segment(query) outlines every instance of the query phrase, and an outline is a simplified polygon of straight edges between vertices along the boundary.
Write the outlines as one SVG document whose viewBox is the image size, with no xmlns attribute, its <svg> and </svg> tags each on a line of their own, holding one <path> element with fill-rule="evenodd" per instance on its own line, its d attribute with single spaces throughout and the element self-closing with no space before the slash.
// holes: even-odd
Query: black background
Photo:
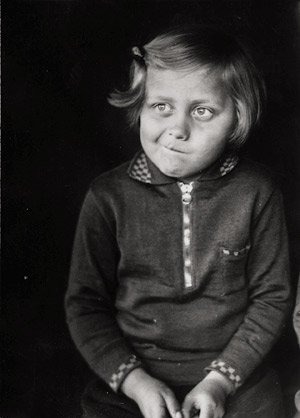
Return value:
<svg viewBox="0 0 300 418">
<path fill-rule="evenodd" d="M 3 418 L 78 417 L 79 395 L 90 372 L 71 343 L 64 318 L 63 299 L 67 283 L 70 255 L 75 227 L 82 200 L 90 182 L 95 176 L 130 158 L 139 147 L 137 136 L 128 130 L 122 113 L 108 105 L 106 98 L 113 87 L 125 85 L 130 46 L 146 42 L 151 35 L 166 25 L 189 21 L 215 23 L 242 39 L 248 39 L 266 80 L 269 94 L 268 106 L 262 126 L 243 151 L 249 156 L 270 166 L 279 176 L 284 198 L 291 245 L 292 277 L 295 289 L 299 268 L 300 238 L 300 76 L 300 8 L 298 2 L 284 0 L 268 2 L 240 1 L 123 1 L 103 0 L 98 2 L 80 1 L 10 1 L 3 5 L 3 88 L 2 111 L 3 129 L 2 246 L 3 270 L 2 288 L 3 346 L 2 369 L 4 377 L 2 386 Z M 274 352 L 273 361 L 280 371 L 288 408 L 292 412 L 292 398 L 297 386 L 297 367 L 299 354 L 291 324 Z"/>
</svg>

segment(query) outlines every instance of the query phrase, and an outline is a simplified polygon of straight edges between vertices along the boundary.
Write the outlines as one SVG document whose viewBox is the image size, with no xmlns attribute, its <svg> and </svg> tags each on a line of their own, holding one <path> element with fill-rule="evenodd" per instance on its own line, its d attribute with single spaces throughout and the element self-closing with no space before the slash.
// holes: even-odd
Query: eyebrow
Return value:
<svg viewBox="0 0 300 418">
<path fill-rule="evenodd" d="M 163 96 L 159 96 L 153 95 L 154 96 L 150 96 L 146 97 L 146 100 L 149 101 L 157 101 L 168 102 L 172 101 L 170 102 L 175 102 L 175 100 L 170 97 Z"/>
</svg>

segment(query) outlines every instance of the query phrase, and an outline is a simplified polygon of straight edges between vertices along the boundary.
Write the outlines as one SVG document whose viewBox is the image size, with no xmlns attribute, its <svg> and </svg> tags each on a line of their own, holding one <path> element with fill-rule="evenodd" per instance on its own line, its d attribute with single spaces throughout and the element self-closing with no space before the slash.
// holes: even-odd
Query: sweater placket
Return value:
<svg viewBox="0 0 300 418">
<path fill-rule="evenodd" d="M 193 288 L 194 284 L 192 273 L 192 266 L 191 243 L 191 234 L 192 236 L 191 219 L 192 193 L 194 185 L 194 182 L 190 182 L 188 185 L 182 182 L 177 182 L 182 194 L 182 199 L 183 227 L 183 263 L 184 285 L 186 289 Z"/>
</svg>

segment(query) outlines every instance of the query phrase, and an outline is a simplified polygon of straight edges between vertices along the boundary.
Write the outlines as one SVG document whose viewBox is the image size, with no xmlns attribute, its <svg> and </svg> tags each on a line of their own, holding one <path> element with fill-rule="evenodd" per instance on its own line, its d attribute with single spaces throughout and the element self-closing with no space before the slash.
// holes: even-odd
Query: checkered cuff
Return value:
<svg viewBox="0 0 300 418">
<path fill-rule="evenodd" d="M 134 369 L 141 366 L 141 363 L 134 354 L 128 359 L 128 361 L 121 364 L 118 369 L 117 373 L 114 373 L 111 377 L 111 381 L 110 379 L 109 386 L 116 392 L 117 392 L 120 386 L 127 375 Z"/>
<path fill-rule="evenodd" d="M 215 360 L 204 370 L 208 372 L 213 370 L 218 371 L 224 375 L 233 383 L 235 390 L 241 386 L 242 385 L 241 381 L 241 377 L 237 374 L 236 370 L 232 367 L 231 367 L 223 361 L 219 360 Z"/>
</svg>

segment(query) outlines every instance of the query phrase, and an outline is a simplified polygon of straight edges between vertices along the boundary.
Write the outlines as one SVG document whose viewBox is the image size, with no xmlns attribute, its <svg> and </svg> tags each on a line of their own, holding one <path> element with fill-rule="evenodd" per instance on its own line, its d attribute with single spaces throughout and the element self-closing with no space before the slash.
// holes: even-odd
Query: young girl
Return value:
<svg viewBox="0 0 300 418">
<path fill-rule="evenodd" d="M 142 149 L 131 161 L 97 178 L 92 184 L 83 205 L 77 229 L 66 301 L 67 317 L 72 336 L 79 350 L 98 377 L 86 390 L 83 401 L 84 417 L 127 418 L 199 417 L 204 418 L 283 418 L 277 375 L 262 363 L 281 332 L 289 305 L 289 278 L 287 241 L 280 193 L 272 177 L 264 167 L 238 157 L 238 151 L 259 119 L 264 95 L 264 87 L 251 60 L 235 40 L 214 29 L 189 27 L 164 33 L 143 47 L 134 47 L 129 90 L 122 92 L 116 91 L 111 95 L 110 104 L 127 109 L 132 126 L 139 126 Z"/>
</svg>

